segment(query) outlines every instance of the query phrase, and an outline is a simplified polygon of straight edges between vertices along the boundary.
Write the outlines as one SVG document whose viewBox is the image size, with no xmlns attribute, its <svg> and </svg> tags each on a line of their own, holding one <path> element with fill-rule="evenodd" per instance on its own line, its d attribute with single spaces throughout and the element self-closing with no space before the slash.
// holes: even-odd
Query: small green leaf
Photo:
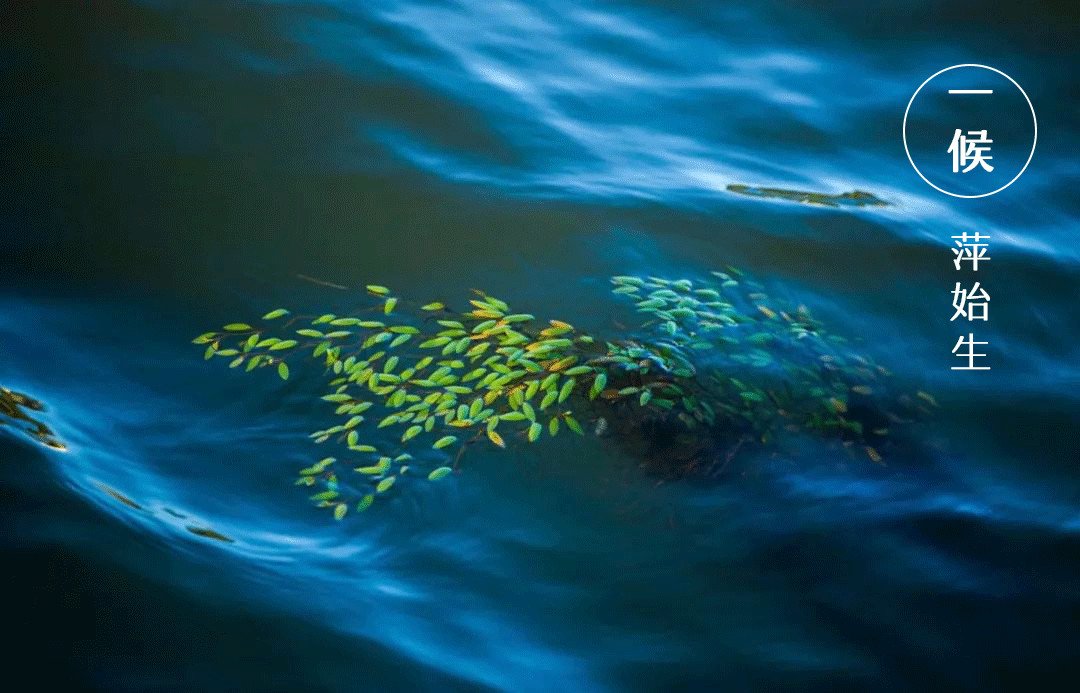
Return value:
<svg viewBox="0 0 1080 693">
<path fill-rule="evenodd" d="M 606 385 L 607 381 L 606 373 L 602 372 L 597 374 L 589 393 L 589 399 L 592 400 L 601 393 Z"/>
<path fill-rule="evenodd" d="M 391 476 L 381 480 L 377 485 L 375 490 L 379 493 L 384 493 L 391 488 L 394 484 L 396 480 L 396 476 Z"/>
<path fill-rule="evenodd" d="M 335 520 L 339 521 L 343 519 L 348 511 L 348 506 L 344 503 L 339 503 L 335 505 L 333 513 Z"/>
<path fill-rule="evenodd" d="M 287 380 L 289 376 L 289 370 L 288 365 L 284 362 L 280 362 L 278 365 L 277 371 L 279 375 L 282 380 Z"/>
<path fill-rule="evenodd" d="M 564 382 L 558 393 L 558 402 L 563 403 L 571 394 L 576 384 L 576 379 L 572 377 Z"/>
<path fill-rule="evenodd" d="M 224 326 L 224 329 L 228 331 L 244 331 L 253 329 L 250 325 L 243 323 L 233 323 Z"/>
<path fill-rule="evenodd" d="M 453 444 L 458 440 L 456 436 L 449 435 L 441 438 L 434 443 L 432 447 L 435 449 L 441 449 Z"/>
<path fill-rule="evenodd" d="M 272 320 L 283 316 L 289 313 L 289 311 L 285 309 L 281 308 L 272 311 L 263 316 L 262 320 Z"/>
<path fill-rule="evenodd" d="M 428 475 L 428 479 L 432 481 L 436 481 L 441 479 L 452 473 L 453 470 L 449 467 L 444 466 L 438 468 L 434 470 Z"/>
<path fill-rule="evenodd" d="M 386 287 L 378 285 L 367 285 L 366 289 L 373 294 L 383 296 L 389 293 L 390 290 Z"/>
</svg>

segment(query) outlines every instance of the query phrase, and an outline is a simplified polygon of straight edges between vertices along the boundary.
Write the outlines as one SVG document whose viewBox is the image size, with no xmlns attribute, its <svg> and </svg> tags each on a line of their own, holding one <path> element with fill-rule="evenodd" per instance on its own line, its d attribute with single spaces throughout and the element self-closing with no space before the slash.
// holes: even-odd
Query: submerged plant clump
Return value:
<svg viewBox="0 0 1080 693">
<path fill-rule="evenodd" d="M 807 204 L 832 207 L 849 206 L 861 207 L 868 206 L 889 206 L 889 204 L 871 193 L 857 190 L 840 194 L 832 194 L 749 186 L 738 184 L 728 184 L 727 190 L 734 193 L 755 197 L 774 199 L 780 199 Z"/>
<path fill-rule="evenodd" d="M 53 449 L 63 451 L 67 449 L 66 445 L 58 439 L 50 427 L 29 412 L 44 412 L 44 405 L 39 401 L 27 395 L 0 386 L 0 426 L 9 426 L 24 433 L 37 442 Z"/>
<path fill-rule="evenodd" d="M 926 408 L 913 397 L 889 398 L 882 382 L 889 371 L 847 347 L 843 338 L 827 334 L 804 306 L 789 308 L 767 298 L 761 287 L 731 268 L 702 281 L 623 276 L 612 277 L 614 294 L 628 300 L 644 320 L 639 330 L 600 340 L 563 321 L 514 312 L 506 302 L 478 291 L 466 310 L 453 310 L 442 302 L 408 305 L 382 286 L 365 287 L 374 304 L 346 314 L 296 315 L 283 308 L 268 312 L 258 324 L 232 323 L 193 340 L 206 345 L 205 358 L 224 357 L 232 368 L 271 369 L 287 380 L 298 360 L 316 361 L 326 381 L 321 399 L 334 408 L 338 422 L 310 434 L 316 443 L 339 443 L 343 450 L 300 470 L 297 483 L 317 489 L 311 499 L 340 519 L 352 508 L 364 511 L 406 477 L 418 474 L 435 481 L 453 472 L 467 446 L 480 442 L 503 448 L 518 440 L 535 442 L 567 430 L 583 436 L 586 428 L 616 434 L 619 443 L 642 450 L 645 468 L 674 477 L 718 474 L 743 445 L 778 444 L 784 435 L 813 432 L 860 451 L 873 462 L 883 461 L 875 445 L 888 440 L 890 424 L 907 422 Z"/>
</svg>

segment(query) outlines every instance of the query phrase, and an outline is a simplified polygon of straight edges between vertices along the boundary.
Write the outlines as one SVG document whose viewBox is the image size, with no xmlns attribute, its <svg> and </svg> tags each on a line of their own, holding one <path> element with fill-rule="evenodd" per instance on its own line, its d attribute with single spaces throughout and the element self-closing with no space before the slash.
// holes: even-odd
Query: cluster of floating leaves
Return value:
<svg viewBox="0 0 1080 693">
<path fill-rule="evenodd" d="M 739 270 L 729 267 L 727 272 L 713 272 L 707 281 L 671 280 L 655 277 L 613 277 L 614 292 L 633 301 L 637 312 L 649 317 L 644 326 L 652 330 L 641 343 L 623 348 L 625 354 L 642 358 L 680 379 L 680 387 L 694 394 L 683 397 L 683 409 L 676 416 L 689 430 L 708 423 L 710 436 L 682 437 L 682 441 L 692 443 L 684 455 L 690 472 L 706 474 L 730 460 L 730 448 L 748 440 L 769 444 L 782 434 L 813 432 L 839 441 L 847 448 L 859 447 L 871 462 L 882 463 L 882 455 L 875 446 L 887 443 L 891 425 L 908 423 L 929 413 L 929 406 L 938 406 L 931 395 L 920 391 L 913 396 L 894 392 L 888 384 L 890 371 L 850 346 L 847 338 L 829 333 L 804 305 L 790 306 L 767 295 L 762 285 L 744 278 Z M 708 416 L 697 415 L 702 408 Z"/>
<path fill-rule="evenodd" d="M 733 269 L 702 282 L 621 276 L 612 279 L 615 294 L 631 299 L 646 319 L 641 337 L 600 340 L 560 320 L 540 320 L 531 314 L 515 312 L 505 301 L 478 291 L 465 310 L 453 310 L 443 303 L 407 304 L 380 285 L 365 287 L 373 305 L 349 314 L 297 315 L 282 307 L 266 314 L 258 324 L 232 323 L 193 340 L 205 348 L 205 359 L 224 358 L 231 368 L 268 369 L 287 380 L 298 360 L 316 360 L 326 381 L 321 399 L 339 416 L 335 424 L 310 434 L 315 443 L 336 443 L 341 451 L 301 469 L 296 483 L 315 490 L 310 499 L 340 520 L 352 509 L 362 511 L 394 490 L 403 478 L 419 475 L 435 482 L 454 472 L 466 447 L 479 442 L 503 448 L 516 441 L 536 442 L 564 431 L 585 435 L 584 420 L 600 434 L 611 419 L 620 432 L 678 428 L 677 436 L 702 441 L 691 456 L 712 455 L 712 441 L 729 440 L 733 429 L 767 443 L 777 417 L 800 429 L 831 433 L 850 443 L 867 435 L 862 422 L 849 415 L 849 399 L 874 395 L 874 381 L 888 372 L 861 356 L 847 353 L 802 307 L 791 313 L 769 305 L 755 284 L 739 282 Z M 877 463 L 881 456 L 867 443 L 867 455 Z M 683 471 L 694 473 L 692 460 Z"/>
<path fill-rule="evenodd" d="M 39 401 L 27 395 L 0 386 L 0 426 L 11 426 L 27 435 L 37 442 L 53 449 L 62 451 L 68 449 L 56 436 L 50 427 L 29 412 L 42 412 L 45 406 Z"/>
</svg>

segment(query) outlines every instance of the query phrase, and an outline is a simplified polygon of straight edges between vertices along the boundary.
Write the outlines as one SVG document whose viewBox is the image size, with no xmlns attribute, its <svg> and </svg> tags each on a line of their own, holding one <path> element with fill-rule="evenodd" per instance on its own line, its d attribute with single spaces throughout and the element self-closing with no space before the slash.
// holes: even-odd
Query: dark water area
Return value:
<svg viewBox="0 0 1080 693">
<path fill-rule="evenodd" d="M 910 3 L 906 6 L 791 3 L 618 2 L 159 2 L 11 3 L 0 9 L 0 51 L 7 97 L 0 105 L 0 385 L 43 402 L 40 418 L 68 448 L 56 451 L 10 425 L 0 426 L 0 530 L 9 633 L 2 660 L 44 689 L 123 691 L 710 690 L 1071 690 L 1080 671 L 1080 364 L 1077 19 L 1075 4 Z M 303 372 L 283 381 L 204 362 L 192 336 L 285 304 L 317 312 L 347 305 L 354 295 L 302 277 L 355 288 L 377 282 L 415 299 L 458 298 L 479 287 L 525 310 L 602 333 L 620 313 L 607 277 L 619 274 L 698 278 L 730 264 L 744 269 L 854 340 L 908 389 L 931 392 L 941 408 L 881 465 L 808 441 L 795 459 L 749 454 L 713 483 L 661 482 L 609 438 L 590 436 L 470 454 L 461 474 L 436 485 L 415 485 L 364 513 L 335 522 L 293 485 L 296 470 L 322 455 L 306 437 L 326 419 Z M 1006 191 L 982 199 L 947 198 L 922 182 L 905 156 L 900 127 L 910 95 L 934 72 L 959 63 L 991 64 L 1022 84 L 1038 116 L 1038 145 L 1028 170 Z M 953 371 L 952 346 L 969 324 L 950 321 L 953 283 L 979 278 L 991 294 L 990 320 L 970 328 L 988 344 L 990 372 Z M 867 190 L 889 206 L 826 206 L 728 191 L 730 184 L 834 194 Z M 974 276 L 953 269 L 952 235 L 988 233 L 992 260 Z"/>
</svg>

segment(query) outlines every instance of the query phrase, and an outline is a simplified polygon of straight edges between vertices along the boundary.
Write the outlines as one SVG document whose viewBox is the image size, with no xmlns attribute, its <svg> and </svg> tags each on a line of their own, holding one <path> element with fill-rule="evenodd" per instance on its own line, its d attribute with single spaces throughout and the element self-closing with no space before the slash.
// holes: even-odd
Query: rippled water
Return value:
<svg viewBox="0 0 1080 693">
<path fill-rule="evenodd" d="M 39 399 L 68 452 L 56 452 L 0 427 L 0 507 L 10 630 L 4 659 L 43 683 L 104 690 L 400 690 L 975 689 L 1063 687 L 1080 663 L 1080 484 L 1078 323 L 1076 10 L 1069 4 L 986 8 L 985 3 L 815 9 L 796 3 L 418 2 L 165 2 L 21 4 L 0 10 L 0 42 L 10 96 L 0 108 L 5 180 L 0 219 L 0 384 Z M 348 294 L 298 277 L 354 286 L 376 281 L 420 300 L 481 287 L 533 313 L 566 319 L 585 329 L 611 329 L 610 274 L 700 275 L 729 263 L 745 268 L 856 338 L 905 385 L 932 392 L 942 407 L 912 450 L 878 466 L 809 445 L 797 459 L 747 458 L 716 484 L 659 483 L 607 439 L 557 440 L 509 455 L 478 453 L 449 484 L 414 488 L 364 515 L 334 524 L 292 485 L 293 474 L 316 454 L 305 435 L 322 421 L 302 376 L 286 382 L 205 364 L 188 340 L 209 328 L 286 303 L 315 310 L 349 302 Z M 960 62 L 990 63 L 1023 85 L 1039 117 L 1039 144 L 1028 171 L 1008 191 L 980 200 L 949 199 L 923 184 L 906 159 L 899 129 L 908 98 L 931 73 Z M 989 373 L 950 372 L 959 323 L 951 323 L 952 234 L 989 232 L 993 262 L 978 274 L 992 294 Z M 730 183 L 822 192 L 871 191 L 890 206 L 829 208 L 729 193 Z"/>
</svg>

